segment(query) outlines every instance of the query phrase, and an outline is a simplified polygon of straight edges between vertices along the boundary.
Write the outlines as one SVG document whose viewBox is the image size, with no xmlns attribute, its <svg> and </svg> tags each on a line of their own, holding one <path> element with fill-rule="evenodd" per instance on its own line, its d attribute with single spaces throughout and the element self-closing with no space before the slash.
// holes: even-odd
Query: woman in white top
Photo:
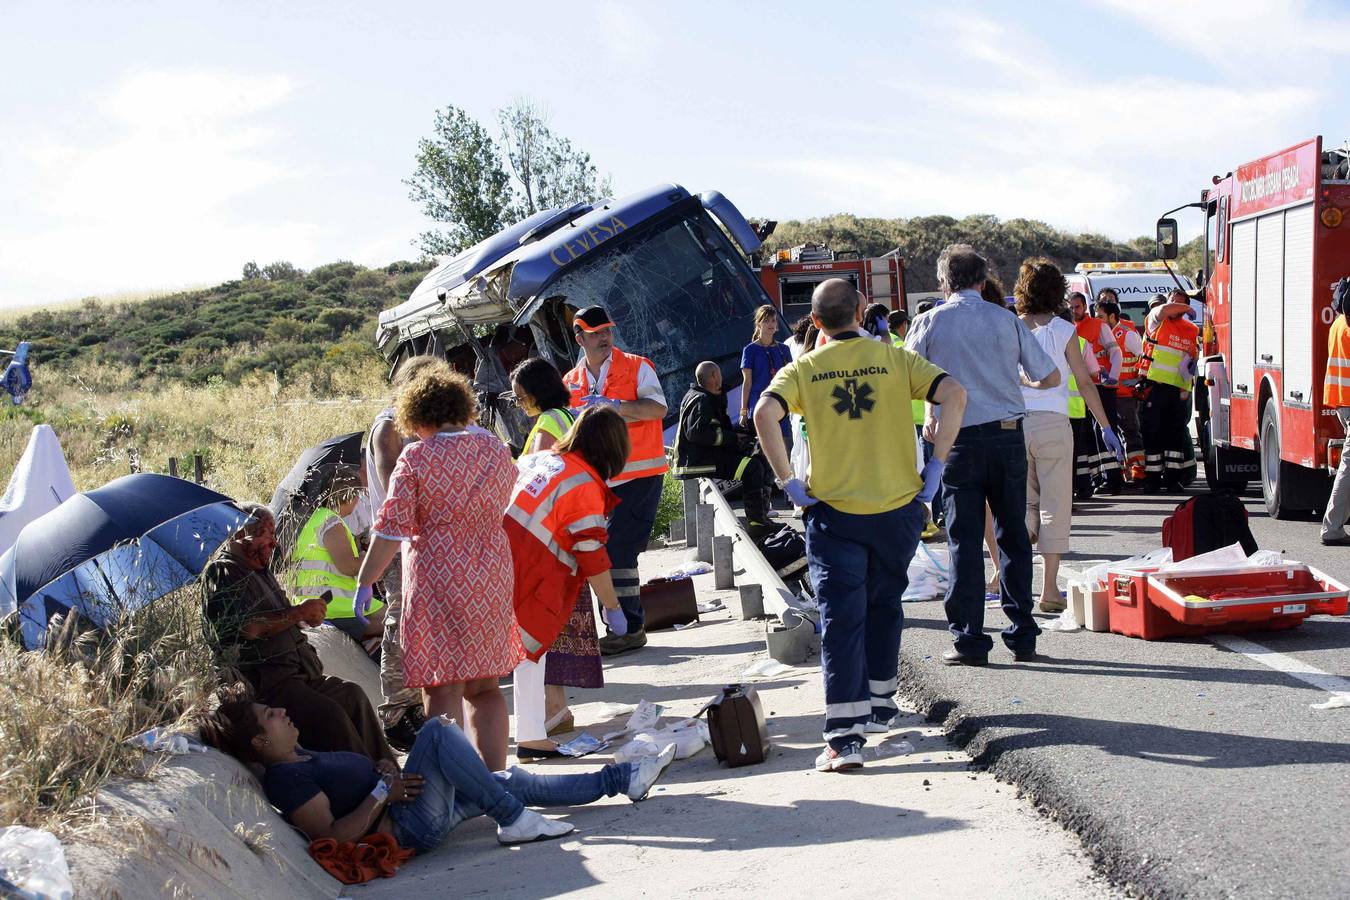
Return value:
<svg viewBox="0 0 1350 900">
<path fill-rule="evenodd" d="M 1047 389 L 1031 388 L 1023 373 L 1022 391 L 1027 413 L 1024 425 L 1028 470 L 1026 526 L 1044 561 L 1044 579 L 1039 606 L 1042 612 L 1060 612 L 1066 607 L 1056 581 L 1061 557 L 1069 548 L 1074 460 L 1073 439 L 1069 416 L 1069 381 L 1072 374 L 1086 406 L 1105 433 L 1111 432 L 1100 399 L 1092 382 L 1074 326 L 1056 314 L 1064 307 L 1067 285 L 1059 269 L 1048 259 L 1034 258 L 1022 263 L 1014 290 L 1017 312 L 1044 350 L 1057 362 L 1061 374 L 1058 386 Z"/>
</svg>

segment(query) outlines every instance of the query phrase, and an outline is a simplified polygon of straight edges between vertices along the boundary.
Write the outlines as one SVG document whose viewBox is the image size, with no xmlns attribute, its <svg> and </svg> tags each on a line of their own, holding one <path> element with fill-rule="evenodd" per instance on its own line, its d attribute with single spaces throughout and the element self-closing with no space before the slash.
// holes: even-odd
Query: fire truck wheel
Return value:
<svg viewBox="0 0 1350 900">
<path fill-rule="evenodd" d="M 1299 473 L 1291 471 L 1295 466 L 1282 460 L 1280 456 L 1281 439 L 1278 417 L 1274 402 L 1269 402 L 1263 411 L 1261 428 L 1260 457 L 1261 488 L 1268 514 L 1273 518 L 1283 520 L 1298 518 L 1305 514 L 1307 510 L 1295 509 L 1289 504 L 1288 489 Z"/>
</svg>

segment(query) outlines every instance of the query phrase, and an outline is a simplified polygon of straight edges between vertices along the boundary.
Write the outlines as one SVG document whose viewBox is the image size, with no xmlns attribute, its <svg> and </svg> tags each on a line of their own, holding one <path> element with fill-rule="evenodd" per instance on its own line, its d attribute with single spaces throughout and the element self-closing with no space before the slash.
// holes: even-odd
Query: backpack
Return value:
<svg viewBox="0 0 1350 900">
<path fill-rule="evenodd" d="M 1249 557 L 1259 548 L 1248 525 L 1248 514 L 1240 499 L 1231 491 L 1201 494 L 1188 499 L 1177 506 L 1172 515 L 1165 519 L 1162 526 L 1162 540 L 1164 545 L 1171 548 L 1173 561 L 1179 561 L 1210 551 L 1238 543 Z"/>
<path fill-rule="evenodd" d="M 760 546 L 763 556 L 777 572 L 780 577 L 787 577 L 797 572 L 806 566 L 806 548 L 804 539 L 801 534 L 788 526 L 784 526 L 762 539 Z"/>
</svg>

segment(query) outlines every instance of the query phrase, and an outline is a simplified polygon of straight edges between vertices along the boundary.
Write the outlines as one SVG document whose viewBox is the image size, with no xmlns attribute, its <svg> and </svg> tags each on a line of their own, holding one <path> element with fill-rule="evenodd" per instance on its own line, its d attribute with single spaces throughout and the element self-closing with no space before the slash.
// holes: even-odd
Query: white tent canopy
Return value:
<svg viewBox="0 0 1350 900">
<path fill-rule="evenodd" d="M 0 553 L 7 551 L 14 543 L 24 526 L 58 506 L 77 492 L 73 483 L 61 446 L 51 426 L 43 424 L 34 427 L 28 445 L 14 470 L 0 504 Z"/>
</svg>

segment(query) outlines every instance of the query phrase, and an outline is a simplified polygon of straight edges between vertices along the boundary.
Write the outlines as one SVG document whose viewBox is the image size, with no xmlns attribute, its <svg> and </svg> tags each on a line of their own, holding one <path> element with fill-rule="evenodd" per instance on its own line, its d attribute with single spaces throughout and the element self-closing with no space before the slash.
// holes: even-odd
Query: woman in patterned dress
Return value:
<svg viewBox="0 0 1350 900">
<path fill-rule="evenodd" d="M 567 704 L 566 687 L 603 688 L 604 680 L 591 592 L 583 582 L 579 589 L 572 613 L 563 630 L 549 649 L 546 659 L 545 696 L 546 732 L 552 734 L 573 730 L 574 718 Z M 570 394 L 557 369 L 545 359 L 536 357 L 520 363 L 511 374 L 512 390 L 517 406 L 536 422 L 526 438 L 522 456 L 552 449 L 576 417 L 570 407 Z"/>
<path fill-rule="evenodd" d="M 513 577 L 511 554 L 502 520 L 517 473 L 509 452 L 497 437 L 471 424 L 478 412 L 470 381 L 449 369 L 430 369 L 417 375 L 399 394 L 396 410 L 398 428 L 421 439 L 404 450 L 394 468 L 387 497 L 371 529 L 375 539 L 358 576 L 357 609 L 362 612 L 373 585 L 405 540 L 410 546 L 403 558 L 404 595 L 400 631 L 407 687 L 422 689 L 427 720 L 444 713 L 462 724 L 490 771 L 505 769 L 510 717 L 497 679 L 513 670 L 524 654 L 512 605 Z"/>
</svg>

